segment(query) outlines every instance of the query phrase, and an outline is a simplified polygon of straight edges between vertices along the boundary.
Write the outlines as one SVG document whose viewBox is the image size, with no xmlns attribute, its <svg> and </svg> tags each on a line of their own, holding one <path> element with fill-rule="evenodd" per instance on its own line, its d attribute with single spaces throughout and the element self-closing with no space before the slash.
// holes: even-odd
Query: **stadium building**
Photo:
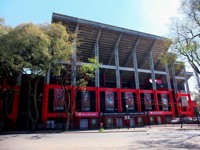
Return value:
<svg viewBox="0 0 200 150">
<path fill-rule="evenodd" d="M 100 68 L 95 73 L 95 78 L 87 84 L 86 91 L 79 90 L 76 100 L 75 107 L 75 113 L 70 122 L 70 128 L 89 129 L 98 128 L 102 122 L 105 128 L 117 128 L 129 126 L 134 127 L 142 126 L 146 124 L 163 124 L 168 123 L 173 118 L 183 116 L 194 116 L 194 103 L 191 99 L 188 83 L 188 79 L 192 76 L 192 72 L 186 72 L 184 67 L 177 69 L 178 63 L 174 63 L 170 68 L 166 65 L 161 64 L 158 58 L 162 52 L 167 51 L 165 44 L 166 38 L 141 32 L 136 31 L 105 24 L 82 19 L 55 13 L 53 13 L 52 22 L 60 22 L 67 27 L 68 32 L 75 33 L 76 37 L 80 40 L 80 45 L 75 47 L 76 56 L 79 61 L 73 68 L 76 69 L 76 65 L 81 65 L 89 63 L 87 58 L 96 57 L 100 64 Z M 62 88 L 49 73 L 46 78 L 40 84 L 41 98 L 38 103 L 41 118 L 39 122 L 46 128 L 60 128 L 65 121 L 66 115 L 64 108 L 63 100 L 59 98 Z M 23 75 L 21 83 L 15 87 L 15 93 L 12 108 L 8 117 L 15 123 L 24 122 L 26 114 L 26 107 L 24 104 L 24 94 L 26 91 L 26 80 Z M 72 97 L 75 94 L 73 88 L 69 86 Z M 70 84 L 77 83 L 75 78 Z"/>
</svg>

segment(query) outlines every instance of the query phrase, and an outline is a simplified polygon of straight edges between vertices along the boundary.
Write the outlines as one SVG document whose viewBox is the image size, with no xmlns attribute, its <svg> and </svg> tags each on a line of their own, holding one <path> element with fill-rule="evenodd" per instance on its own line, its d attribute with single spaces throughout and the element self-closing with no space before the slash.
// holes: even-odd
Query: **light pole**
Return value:
<svg viewBox="0 0 200 150">
<path fill-rule="evenodd" d="M 200 126 L 199 121 L 199 114 L 197 114 L 197 122 L 198 126 Z"/>
<path fill-rule="evenodd" d="M 182 113 L 182 103 L 181 98 L 179 99 L 180 105 L 179 106 L 181 107 L 180 110 L 180 119 L 181 129 L 183 127 L 182 116 L 181 112 Z"/>
<path fill-rule="evenodd" d="M 128 114 L 128 105 L 126 103 L 126 114 L 127 118 L 126 116 L 127 122 L 127 127 L 129 130 L 129 126 L 128 119 L 129 119 Z"/>
<path fill-rule="evenodd" d="M 150 123 L 150 118 L 149 111 L 149 107 L 147 110 L 147 117 L 149 124 L 149 128 L 151 128 Z"/>
</svg>

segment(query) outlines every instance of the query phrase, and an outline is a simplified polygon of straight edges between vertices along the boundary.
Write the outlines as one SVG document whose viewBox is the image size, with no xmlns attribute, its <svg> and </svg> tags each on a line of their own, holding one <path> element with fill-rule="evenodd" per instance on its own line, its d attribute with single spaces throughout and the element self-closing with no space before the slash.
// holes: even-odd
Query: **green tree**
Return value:
<svg viewBox="0 0 200 150">
<path fill-rule="evenodd" d="M 189 61 L 188 62 L 195 71 L 197 74 L 197 81 L 199 81 L 200 79 L 200 39 L 199 41 L 200 35 L 200 0 L 182 0 L 180 9 L 181 11 L 181 15 L 182 16 L 173 18 L 170 24 L 170 30 L 171 39 L 166 40 L 166 48 L 169 48 L 168 52 L 164 53 L 160 56 L 160 62 L 166 64 L 166 63 L 171 64 L 168 66 L 171 66 L 176 59 L 177 58 L 183 62 Z M 183 69 L 182 67 L 183 63 L 177 68 L 179 69 Z M 199 83 L 197 90 L 200 89 L 200 85 Z"/>
<path fill-rule="evenodd" d="M 50 43 L 50 41 L 48 37 L 43 30 L 38 27 L 37 25 L 31 24 L 21 24 L 16 27 L 11 31 L 8 34 L 5 38 L 4 48 L 6 52 L 7 57 L 11 57 L 9 63 L 6 59 L 6 63 L 8 63 L 10 68 L 15 71 L 18 72 L 24 71 L 22 72 L 27 75 L 28 83 L 29 83 L 28 94 L 27 102 L 28 106 L 28 117 L 31 122 L 32 125 L 31 130 L 34 130 L 39 117 L 39 115 L 37 103 L 37 88 L 39 81 L 44 75 L 48 67 L 48 61 L 50 58 L 50 56 L 48 52 Z M 31 110 L 31 105 L 33 105 L 34 110 Z M 34 89 L 33 91 L 31 90 Z"/>
<path fill-rule="evenodd" d="M 172 38 L 171 52 L 176 53 L 179 58 L 186 59 L 194 70 L 200 75 L 200 39 L 199 41 L 200 35 L 200 0 L 185 0 L 181 1 L 181 11 L 182 16 L 178 18 L 174 18 L 171 23 L 170 26 L 170 30 Z"/>
<path fill-rule="evenodd" d="M 0 61 L 1 68 L 3 67 L 10 71 L 9 73 L 14 72 L 18 74 L 23 71 L 23 73 L 27 75 L 28 82 L 29 84 L 27 101 L 28 107 L 28 117 L 32 124 L 31 130 L 35 130 L 35 127 L 37 123 L 39 116 L 37 100 L 38 96 L 38 84 L 40 79 L 51 69 L 52 74 L 60 79 L 62 87 L 65 91 L 65 111 L 67 115 L 67 119 L 65 120 L 70 120 L 72 114 L 72 109 L 68 108 L 72 102 L 68 101 L 70 96 L 68 90 L 65 85 L 70 82 L 71 78 L 71 67 L 72 62 L 76 63 L 76 60 L 73 59 L 74 50 L 74 46 L 77 45 L 77 41 L 74 40 L 74 35 L 68 33 L 65 27 L 59 23 L 36 25 L 31 23 L 29 24 L 23 24 L 19 25 L 13 29 L 8 29 L 5 25 L 5 28 L 0 28 L 3 29 L 0 36 L 0 45 L 1 53 Z M 77 76 L 80 78 L 72 88 L 76 89 L 81 86 L 86 86 L 88 80 L 93 78 L 96 67 L 96 59 L 90 59 L 91 64 L 88 64 L 83 66 L 77 67 Z M 76 98 L 74 96 L 73 107 L 74 107 L 75 100 Z M 66 75 L 70 76 L 69 79 Z M 33 106 L 34 110 L 31 109 Z"/>
<path fill-rule="evenodd" d="M 79 61 L 75 59 L 74 58 L 75 46 L 79 45 L 79 43 L 77 39 L 75 34 L 69 34 L 66 29 L 62 24 L 58 23 L 59 24 L 43 25 L 42 27 L 45 32 L 46 32 L 50 39 L 50 43 L 49 52 L 51 56 L 51 59 L 49 63 L 50 67 L 48 68 L 51 70 L 51 74 L 56 77 L 60 84 L 64 92 L 64 97 L 65 101 L 64 106 L 64 110 L 67 116 L 65 129 L 68 130 L 70 122 L 71 117 L 74 116 L 75 111 L 74 108 L 75 105 L 78 88 L 82 87 L 84 91 L 84 87 L 88 84 L 88 81 L 94 78 L 95 69 L 96 69 L 100 66 L 95 58 L 89 58 L 90 63 L 80 66 L 75 64 Z M 70 89 L 74 88 L 73 89 L 75 92 L 74 98 L 73 96 L 72 98 L 67 87 L 75 77 L 79 78 L 75 84 L 71 85 L 70 84 Z M 72 65 L 76 65 L 76 70 L 71 69 Z"/>
<path fill-rule="evenodd" d="M 48 24 L 42 25 L 41 27 L 49 37 L 50 41 L 49 53 L 51 57 L 51 58 L 49 61 L 49 68 L 47 69 L 51 70 L 51 74 L 59 79 L 60 81 L 61 86 L 64 91 L 65 94 L 64 95 L 65 111 L 68 117 L 69 107 L 71 105 L 66 104 L 68 103 L 70 104 L 70 101 L 66 101 L 70 99 L 70 96 L 69 91 L 66 87 L 66 85 L 70 82 L 68 77 L 71 75 L 71 70 L 69 69 L 71 64 L 72 57 L 74 53 L 74 47 L 77 43 L 72 41 L 74 41 L 74 36 L 73 34 L 69 34 L 66 29 L 63 25 L 59 23 L 57 24 L 54 23 L 50 25 Z"/>
<path fill-rule="evenodd" d="M 87 87 L 88 82 L 94 78 L 95 70 L 98 69 L 100 64 L 98 62 L 96 58 L 88 58 L 89 62 L 89 64 L 81 65 L 82 66 L 77 66 L 76 71 L 76 76 L 73 76 L 74 72 L 71 68 L 71 65 L 77 63 L 77 60 L 75 60 L 71 59 L 71 62 L 67 64 L 68 63 L 63 64 L 59 67 L 63 68 L 60 71 L 60 75 L 56 78 L 60 81 L 62 89 L 64 90 L 65 96 L 65 112 L 67 117 L 66 120 L 65 130 L 68 130 L 70 122 L 71 117 L 73 117 L 75 113 L 75 105 L 78 89 L 81 88 L 84 92 L 86 85 Z M 76 83 L 71 85 L 69 90 L 67 87 L 75 78 L 77 79 Z M 75 91 L 75 96 L 74 94 L 72 98 L 69 92 L 70 89 L 72 89 Z"/>
<path fill-rule="evenodd" d="M 10 67 L 10 62 L 12 58 L 11 55 L 8 55 L 6 50 L 4 48 L 6 39 L 4 38 L 7 37 L 10 31 L 12 31 L 12 28 L 6 25 L 5 26 L 4 19 L 2 18 L 0 18 L 0 71 L 0 79 L 2 84 L 2 88 L 0 94 L 0 101 L 3 105 L 0 114 L 1 114 L 0 121 L 0 131 L 2 131 L 4 126 L 4 123 L 8 115 L 8 112 L 11 106 L 12 100 L 14 95 L 14 91 L 13 88 L 16 83 L 18 74 L 17 73 L 16 71 L 11 68 Z M 5 86 L 4 83 L 8 81 L 9 79 L 10 81 L 10 88 L 8 88 L 7 83 Z"/>
<path fill-rule="evenodd" d="M 191 93 L 193 97 L 194 100 L 198 102 L 197 103 L 199 107 L 198 107 L 200 111 L 200 92 L 195 91 Z"/>
</svg>

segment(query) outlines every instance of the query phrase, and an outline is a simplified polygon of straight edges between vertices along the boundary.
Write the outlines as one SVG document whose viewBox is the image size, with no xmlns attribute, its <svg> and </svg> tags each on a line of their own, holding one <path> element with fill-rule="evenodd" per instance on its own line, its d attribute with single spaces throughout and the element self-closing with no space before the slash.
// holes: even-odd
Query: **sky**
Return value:
<svg viewBox="0 0 200 150">
<path fill-rule="evenodd" d="M 0 0 L 0 17 L 2 17 L 6 20 L 6 24 L 13 26 L 13 27 L 19 24 L 27 22 L 40 23 L 48 22 L 49 24 L 51 21 L 52 13 L 54 12 L 62 14 L 80 18 L 103 23 L 126 28 L 147 33 L 156 35 L 165 36 L 167 35 L 167 26 L 171 17 L 176 16 L 178 8 L 180 4 L 180 0 Z"/>
<path fill-rule="evenodd" d="M 27 23 L 32 22 L 37 24 L 44 23 L 50 23 L 53 12 L 75 17 L 98 22 L 116 26 L 147 33 L 161 36 L 168 37 L 170 20 L 171 18 L 179 15 L 178 9 L 180 5 L 180 0 L 0 0 L 0 17 L 4 18 L 7 24 L 14 27 L 22 23 Z"/>
</svg>

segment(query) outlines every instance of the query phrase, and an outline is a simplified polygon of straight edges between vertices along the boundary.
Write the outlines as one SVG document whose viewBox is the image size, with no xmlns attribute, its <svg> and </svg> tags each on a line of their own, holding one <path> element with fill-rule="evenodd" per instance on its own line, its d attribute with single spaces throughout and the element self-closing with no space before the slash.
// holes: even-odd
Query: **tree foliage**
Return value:
<svg viewBox="0 0 200 150">
<path fill-rule="evenodd" d="M 181 7 L 182 13 L 183 15 L 179 18 L 174 18 L 172 21 L 170 30 L 172 34 L 172 40 L 173 44 L 171 46 L 171 51 L 177 54 L 177 56 L 181 57 L 186 59 L 195 71 L 199 74 L 200 74 L 200 0 L 183 0 L 182 3 Z"/>
<path fill-rule="evenodd" d="M 36 25 L 31 23 L 25 24 L 21 24 L 14 28 L 11 28 L 4 25 L 3 19 L 0 19 L 0 62 L 1 76 L 5 77 L 10 76 L 12 77 L 15 74 L 19 74 L 23 71 L 27 75 L 27 79 L 29 84 L 27 101 L 28 107 L 28 117 L 32 124 L 32 130 L 34 130 L 37 123 L 39 116 L 37 100 L 38 102 L 38 84 L 40 79 L 50 70 L 53 75 L 59 79 L 62 88 L 65 92 L 65 111 L 67 115 L 67 120 L 69 124 L 70 119 L 74 114 L 74 108 L 70 109 L 71 104 L 74 107 L 77 91 L 79 87 L 85 87 L 88 83 L 88 81 L 94 78 L 94 74 L 95 70 L 98 66 L 96 59 L 90 58 L 89 60 L 90 64 L 87 64 L 82 66 L 76 65 L 77 61 L 73 58 L 74 50 L 75 46 L 77 45 L 77 41 L 74 34 L 69 34 L 66 29 L 62 24 L 58 23 Z M 72 98 L 70 98 L 69 89 L 65 86 L 70 83 L 76 76 L 72 76 L 73 72 L 70 65 L 75 65 L 76 67 L 77 83 L 70 88 L 74 88 L 76 95 Z M 35 109 L 31 109 L 32 106 Z M 71 101 L 69 100 L 74 99 Z"/>
<path fill-rule="evenodd" d="M 50 56 L 50 58 L 47 63 L 49 64 L 48 69 L 52 69 L 53 74 L 57 76 L 59 76 L 61 72 L 62 67 L 61 63 L 69 64 L 73 53 L 74 53 L 74 49 L 73 48 L 76 43 L 73 42 L 73 38 L 74 38 L 73 34 L 69 34 L 64 26 L 60 23 L 55 23 L 51 24 L 47 24 L 41 25 L 42 30 L 47 34 L 50 42 L 49 49 L 48 47 L 48 52 Z"/>
<path fill-rule="evenodd" d="M 200 90 L 199 92 L 195 91 L 191 93 L 193 97 L 193 98 L 197 103 L 199 107 L 199 111 L 200 109 Z"/>
<path fill-rule="evenodd" d="M 96 69 L 98 69 L 100 64 L 98 62 L 96 58 L 88 58 L 89 63 L 84 65 L 77 65 L 75 64 L 77 64 L 79 60 L 76 60 L 71 57 L 71 61 L 66 62 L 64 63 L 60 63 L 60 70 L 59 68 L 60 73 L 58 75 L 55 70 L 55 69 L 56 68 L 52 69 L 52 73 L 56 78 L 59 82 L 64 92 L 65 105 L 64 110 L 67 116 L 66 121 L 65 129 L 68 130 L 70 122 L 71 117 L 73 117 L 75 113 L 75 104 L 78 90 L 80 90 L 80 87 L 82 91 L 84 91 L 89 81 L 91 81 L 94 77 L 94 76 Z M 76 65 L 76 66 L 76 70 L 74 70 L 72 69 L 72 65 L 75 65 Z M 70 94 L 70 90 L 72 90 L 74 91 L 74 95 L 72 95 Z M 75 84 L 71 84 L 74 79 L 76 80 L 76 83 Z M 70 87 L 69 89 L 67 86 L 67 85 Z"/>
<path fill-rule="evenodd" d="M 5 45 L 4 45 L 6 41 L 6 38 L 5 38 L 12 29 L 12 28 L 4 24 L 4 19 L 2 18 L 0 18 L 0 67 L 1 73 L 0 71 L 0 76 L 7 76 L 12 75 L 13 71 L 8 67 L 7 66 L 7 61 L 9 64 L 9 62 L 11 58 L 10 56 L 4 48 Z"/>
</svg>

